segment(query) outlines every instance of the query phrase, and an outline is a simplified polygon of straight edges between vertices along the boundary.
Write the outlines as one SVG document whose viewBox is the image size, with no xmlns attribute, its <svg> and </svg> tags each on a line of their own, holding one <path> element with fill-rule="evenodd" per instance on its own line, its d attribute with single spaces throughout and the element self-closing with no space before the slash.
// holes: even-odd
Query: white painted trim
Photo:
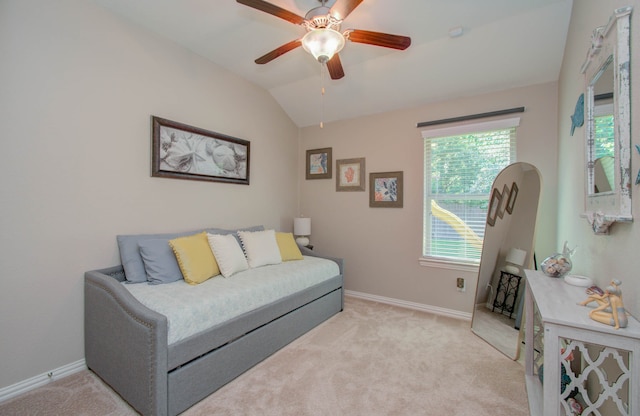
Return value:
<svg viewBox="0 0 640 416">
<path fill-rule="evenodd" d="M 373 301 L 386 304 L 435 314 L 452 318 L 471 321 L 472 314 L 455 310 L 428 305 L 380 296 L 359 292 L 349 290 L 345 290 L 345 295 L 356 298 Z"/>
<path fill-rule="evenodd" d="M 0 403 L 17 396 L 28 392 L 56 380 L 87 369 L 86 363 L 84 359 L 71 363 L 53 370 L 17 383 L 7 387 L 0 389 Z"/>
<path fill-rule="evenodd" d="M 419 264 L 424 267 L 431 267 L 454 270 L 474 273 L 478 273 L 479 269 L 479 263 L 464 263 L 453 260 L 446 260 L 438 259 L 434 257 L 420 257 L 419 260 Z"/>
</svg>

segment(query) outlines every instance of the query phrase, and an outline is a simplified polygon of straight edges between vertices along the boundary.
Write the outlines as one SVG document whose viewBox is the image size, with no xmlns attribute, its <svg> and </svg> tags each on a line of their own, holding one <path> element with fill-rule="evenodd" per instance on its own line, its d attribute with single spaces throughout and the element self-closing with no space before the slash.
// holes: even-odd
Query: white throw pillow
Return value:
<svg viewBox="0 0 640 416">
<path fill-rule="evenodd" d="M 253 268 L 271 264 L 280 264 L 282 260 L 279 248 L 276 239 L 274 230 L 267 230 L 263 231 L 250 232 L 242 231 L 238 231 L 238 235 L 242 243 L 244 251 L 248 261 L 249 267 Z"/>
<path fill-rule="evenodd" d="M 248 269 L 248 264 L 243 252 L 235 237 L 231 234 L 224 235 L 212 234 L 207 234 L 209 244 L 218 264 L 221 273 L 224 277 L 228 277 L 238 272 Z"/>
</svg>

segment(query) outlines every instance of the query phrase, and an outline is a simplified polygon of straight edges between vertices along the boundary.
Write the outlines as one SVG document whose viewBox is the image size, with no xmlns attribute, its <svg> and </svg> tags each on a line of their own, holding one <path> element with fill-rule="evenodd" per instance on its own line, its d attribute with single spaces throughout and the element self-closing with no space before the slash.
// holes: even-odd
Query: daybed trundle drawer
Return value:
<svg viewBox="0 0 640 416">
<path fill-rule="evenodd" d="M 168 373 L 168 392 L 169 414 L 174 415 L 184 411 L 198 401 L 206 397 L 236 377 L 292 341 L 340 311 L 342 307 L 342 288 L 329 293 L 260 327 L 233 341 L 187 364 Z"/>
</svg>

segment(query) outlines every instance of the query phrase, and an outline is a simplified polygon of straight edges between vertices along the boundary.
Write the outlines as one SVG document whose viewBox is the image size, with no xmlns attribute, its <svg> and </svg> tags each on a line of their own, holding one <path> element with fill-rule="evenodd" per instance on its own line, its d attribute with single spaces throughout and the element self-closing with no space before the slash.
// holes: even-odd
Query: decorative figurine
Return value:
<svg viewBox="0 0 640 416">
<path fill-rule="evenodd" d="M 577 415 L 581 415 L 583 410 L 583 408 L 581 404 L 577 400 L 573 398 L 570 398 L 566 400 L 572 412 L 572 414 Z"/>
<path fill-rule="evenodd" d="M 617 279 L 613 279 L 610 284 L 605 290 L 603 295 L 594 290 L 587 289 L 588 298 L 579 304 L 585 306 L 591 302 L 595 302 L 599 305 L 589 312 L 589 317 L 594 320 L 609 325 L 614 326 L 615 329 L 624 328 L 628 325 L 628 318 L 623 304 L 621 290 L 619 287 L 621 285 L 621 281 Z"/>
</svg>

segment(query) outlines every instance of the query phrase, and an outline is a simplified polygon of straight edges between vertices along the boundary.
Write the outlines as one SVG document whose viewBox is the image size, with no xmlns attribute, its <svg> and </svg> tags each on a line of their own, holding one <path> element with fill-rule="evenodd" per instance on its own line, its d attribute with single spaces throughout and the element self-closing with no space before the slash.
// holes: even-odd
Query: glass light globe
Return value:
<svg viewBox="0 0 640 416">
<path fill-rule="evenodd" d="M 340 33 L 332 29 L 322 28 L 320 29 L 315 29 L 308 32 L 305 35 L 301 40 L 303 48 L 313 56 L 317 60 L 322 63 L 326 63 L 328 61 L 337 53 L 342 50 L 345 44 L 344 36 Z"/>
</svg>

